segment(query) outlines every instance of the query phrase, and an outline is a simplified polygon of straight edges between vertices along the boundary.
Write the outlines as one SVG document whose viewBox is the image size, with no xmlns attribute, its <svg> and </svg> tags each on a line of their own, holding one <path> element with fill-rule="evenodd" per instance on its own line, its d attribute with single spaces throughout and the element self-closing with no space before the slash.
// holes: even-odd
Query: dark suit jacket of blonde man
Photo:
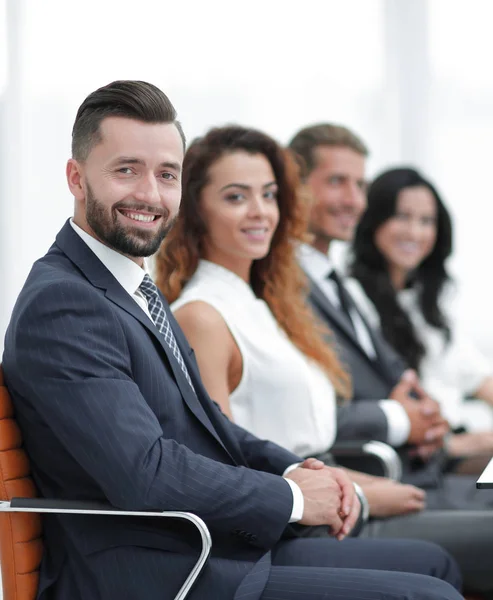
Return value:
<svg viewBox="0 0 493 600">
<path fill-rule="evenodd" d="M 330 329 L 333 336 L 329 343 L 335 343 L 339 356 L 351 375 L 353 386 L 352 401 L 338 410 L 337 440 L 373 439 L 388 443 L 388 424 L 386 416 L 380 405 L 380 401 L 387 398 L 407 367 L 404 362 L 377 331 L 371 329 L 347 291 L 347 301 L 351 303 L 352 309 L 358 313 L 368 332 L 375 352 L 374 357 L 368 355 L 355 333 L 354 327 L 349 323 L 347 315 L 338 307 L 334 305 L 315 280 L 307 274 L 310 285 L 309 300 L 315 313 Z M 409 459 L 409 447 L 405 445 L 398 448 L 403 464 L 403 480 L 427 489 L 429 507 L 437 509 L 462 509 L 467 510 L 488 508 L 493 506 L 493 494 L 475 489 L 475 481 L 473 477 L 451 475 L 446 473 L 447 457 L 443 451 L 439 451 L 436 455 L 426 462 Z"/>
</svg>

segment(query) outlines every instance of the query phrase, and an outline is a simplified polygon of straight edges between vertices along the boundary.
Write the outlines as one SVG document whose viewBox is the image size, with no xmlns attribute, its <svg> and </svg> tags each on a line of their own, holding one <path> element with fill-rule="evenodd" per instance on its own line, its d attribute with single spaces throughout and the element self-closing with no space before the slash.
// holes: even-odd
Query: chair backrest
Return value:
<svg viewBox="0 0 493 600">
<path fill-rule="evenodd" d="M 42 531 L 41 516 L 35 513 L 0 512 L 0 560 L 3 590 L 3 600 L 35 600 L 38 588 L 39 570 L 43 549 L 41 535 Z M 28 457 L 22 446 L 21 433 L 15 420 L 12 402 L 5 384 L 2 368 L 0 364 L 0 500 L 10 500 L 14 497 L 37 497 L 36 488 L 30 476 L 30 469 Z"/>
</svg>

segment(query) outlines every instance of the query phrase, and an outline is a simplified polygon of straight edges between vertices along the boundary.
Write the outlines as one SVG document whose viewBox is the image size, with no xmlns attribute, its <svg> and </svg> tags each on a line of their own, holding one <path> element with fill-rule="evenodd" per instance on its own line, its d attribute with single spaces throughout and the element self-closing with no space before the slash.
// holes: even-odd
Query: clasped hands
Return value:
<svg viewBox="0 0 493 600">
<path fill-rule="evenodd" d="M 303 516 L 300 523 L 308 526 L 327 525 L 330 529 L 331 534 L 341 542 L 352 530 L 358 519 L 361 507 L 353 485 L 347 474 L 341 469 L 327 466 L 320 460 L 313 458 L 308 458 L 298 467 L 289 472 L 285 477 L 292 480 L 300 487 L 304 500 L 304 507 Z"/>
<path fill-rule="evenodd" d="M 410 430 L 408 442 L 416 447 L 411 450 L 411 454 L 425 460 L 432 456 L 437 450 L 443 446 L 444 437 L 450 430 L 449 424 L 441 415 L 439 404 L 428 395 L 421 385 L 416 372 L 410 369 L 404 372 L 400 380 L 390 393 L 390 398 L 399 402 L 405 409 L 410 422 Z"/>
</svg>

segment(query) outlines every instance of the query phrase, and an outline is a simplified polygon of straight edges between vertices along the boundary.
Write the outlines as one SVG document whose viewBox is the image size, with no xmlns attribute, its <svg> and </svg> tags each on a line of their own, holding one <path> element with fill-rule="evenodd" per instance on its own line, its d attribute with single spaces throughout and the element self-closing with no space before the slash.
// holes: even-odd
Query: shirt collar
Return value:
<svg viewBox="0 0 493 600">
<path fill-rule="evenodd" d="M 112 274 L 129 295 L 133 295 L 138 289 L 141 284 L 146 273 L 146 269 L 142 268 L 130 259 L 107 246 L 83 230 L 70 219 L 70 224 L 74 230 L 93 252 L 102 263 Z"/>
<path fill-rule="evenodd" d="M 334 269 L 333 263 L 329 257 L 307 244 L 301 244 L 298 250 L 298 259 L 303 270 L 315 281 L 321 281 L 326 279 L 327 277 Z"/>
</svg>

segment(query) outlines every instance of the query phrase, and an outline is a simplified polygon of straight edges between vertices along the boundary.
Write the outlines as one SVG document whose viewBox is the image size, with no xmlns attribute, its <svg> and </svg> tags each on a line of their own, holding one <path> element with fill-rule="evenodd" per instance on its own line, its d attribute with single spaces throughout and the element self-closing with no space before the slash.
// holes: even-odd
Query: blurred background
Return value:
<svg viewBox="0 0 493 600">
<path fill-rule="evenodd" d="M 318 121 L 329 121 L 347 125 L 361 136 L 370 147 L 369 178 L 385 167 L 403 163 L 417 166 L 435 182 L 452 213 L 455 226 L 455 248 L 450 267 L 457 284 L 455 315 L 467 326 L 477 344 L 493 360 L 493 311 L 491 307 L 490 265 L 493 209 L 490 186 L 493 130 L 493 35 L 493 1 L 484 0 L 252 0 L 242 3 L 226 0 L 117 0 L 87 0 L 78 3 L 65 0 L 0 0 L 0 351 L 13 304 L 33 262 L 48 249 L 61 225 L 72 214 L 72 200 L 65 181 L 64 167 L 69 154 L 71 129 L 77 108 L 88 92 L 119 78 L 145 79 L 159 86 L 171 97 L 189 140 L 215 125 L 234 122 L 261 128 L 285 144 L 299 127 Z M 344 249 L 338 246 L 335 258 L 341 261 Z"/>
</svg>

